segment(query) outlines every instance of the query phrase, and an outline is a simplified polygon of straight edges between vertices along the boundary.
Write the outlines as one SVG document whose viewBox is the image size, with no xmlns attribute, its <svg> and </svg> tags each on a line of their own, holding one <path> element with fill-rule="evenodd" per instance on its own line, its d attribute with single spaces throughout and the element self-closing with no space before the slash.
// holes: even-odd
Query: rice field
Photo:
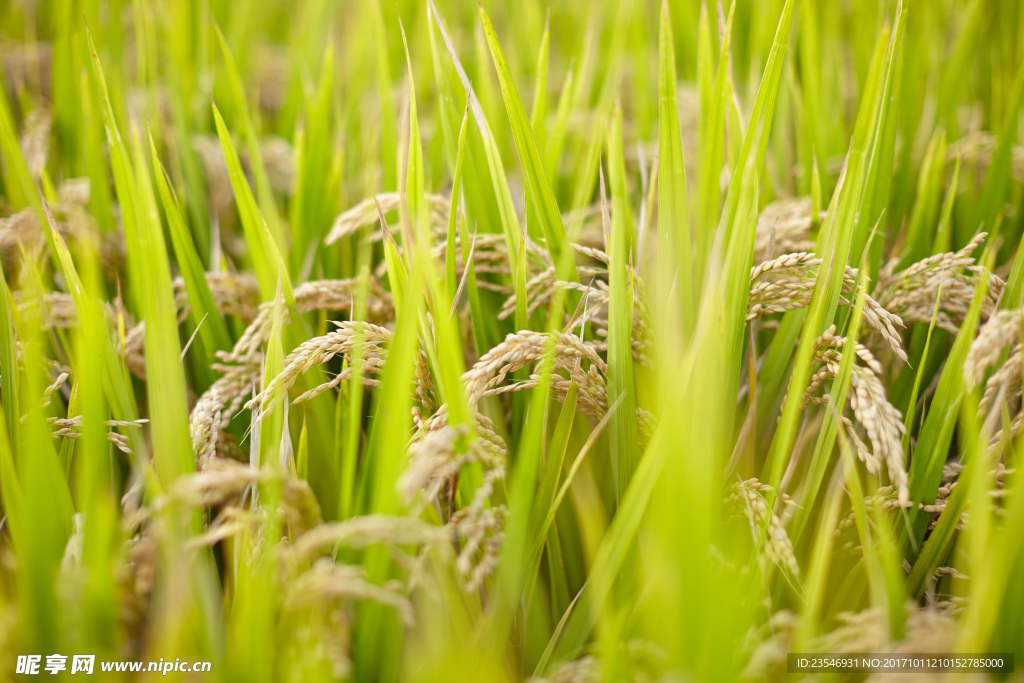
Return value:
<svg viewBox="0 0 1024 683">
<path fill-rule="evenodd" d="M 1024 6 L 1013 0 L 413 0 L 5 0 L 0 12 L 0 681 L 88 672 L 109 680 L 320 681 L 548 681 L 888 680 L 895 673 L 793 674 L 786 655 L 1014 656 L 1024 668 L 1024 498 L 1018 464 L 1024 445 L 1024 145 Z M 949 679 L 966 675 L 922 671 L 895 680 Z M 1012 679 L 1012 667 L 975 677 Z"/>
</svg>

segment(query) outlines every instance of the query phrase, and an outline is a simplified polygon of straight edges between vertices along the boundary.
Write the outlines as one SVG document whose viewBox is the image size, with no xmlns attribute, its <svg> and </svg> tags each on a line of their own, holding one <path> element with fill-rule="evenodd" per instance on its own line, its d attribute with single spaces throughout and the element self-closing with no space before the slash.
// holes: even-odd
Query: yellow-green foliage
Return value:
<svg viewBox="0 0 1024 683">
<path fill-rule="evenodd" d="M 212 681 L 539 681 L 784 679 L 787 652 L 1012 652 L 1024 658 L 1024 497 L 1020 492 L 1024 334 L 1024 148 L 1018 142 L 1024 96 L 1024 10 L 1016 0 L 733 0 L 591 1 L 325 0 L 7 0 L 0 10 L 0 678 L 12 678 L 18 655 L 93 652 L 99 661 L 210 661 Z"/>
</svg>

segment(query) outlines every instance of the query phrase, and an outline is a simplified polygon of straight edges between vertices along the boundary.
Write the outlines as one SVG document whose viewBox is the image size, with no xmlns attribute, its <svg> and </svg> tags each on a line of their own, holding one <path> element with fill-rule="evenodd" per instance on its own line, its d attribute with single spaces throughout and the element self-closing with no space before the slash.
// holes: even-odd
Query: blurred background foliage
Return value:
<svg viewBox="0 0 1024 683">
<path fill-rule="evenodd" d="M 1024 502 L 1015 490 L 1016 437 L 983 446 L 1019 413 L 1019 401 L 978 420 L 992 399 L 960 377 L 978 330 L 1001 310 L 1020 312 L 1023 152 L 1018 143 L 1024 76 L 1024 5 L 1013 0 L 734 0 L 485 1 L 327 0 L 7 0 L 0 2 L 3 323 L 1 468 L 4 554 L 0 557 L 0 680 L 10 676 L 17 653 L 92 652 L 109 659 L 211 659 L 215 680 L 405 679 L 704 680 L 782 676 L 785 651 L 901 647 L 1024 652 Z M 877 352 L 888 407 L 895 407 L 912 507 L 893 476 L 854 459 L 852 424 L 827 404 L 797 407 L 814 370 L 832 368 L 825 388 L 844 406 L 855 362 L 817 355 L 830 325 Z M 971 244 L 979 250 L 941 261 L 963 276 L 956 306 L 907 314 L 890 351 L 867 331 L 881 291 L 854 287 Z M 461 400 L 462 383 L 512 332 L 575 329 L 592 276 L 609 307 L 592 322 L 510 374 L 523 390 Z M 817 251 L 825 260 L 806 273 L 803 304 L 748 317 L 750 266 L 779 257 L 785 210 L 800 228 L 791 251 Z M 395 490 L 445 405 L 447 454 L 460 460 L 441 495 L 420 506 Z M 383 332 L 356 325 L 345 349 L 281 390 L 293 349 L 335 333 L 330 320 L 380 323 Z M 560 357 L 588 360 L 608 389 L 596 404 Z M 251 373 L 223 406 L 210 391 L 243 365 Z M 956 480 L 964 482 L 953 506 L 977 521 L 964 532 L 958 514 L 940 514 Z M 476 450 L 493 435 L 507 450 L 498 467 Z M 588 249 L 573 268 L 556 248 L 564 239 Z M 465 269 L 470 242 L 494 260 Z M 387 344 L 387 365 L 363 364 Z M 309 402 L 294 399 L 341 377 Z M 380 384 L 363 387 L 361 373 L 380 373 Z M 469 82 L 480 108 L 466 106 Z"/>
</svg>

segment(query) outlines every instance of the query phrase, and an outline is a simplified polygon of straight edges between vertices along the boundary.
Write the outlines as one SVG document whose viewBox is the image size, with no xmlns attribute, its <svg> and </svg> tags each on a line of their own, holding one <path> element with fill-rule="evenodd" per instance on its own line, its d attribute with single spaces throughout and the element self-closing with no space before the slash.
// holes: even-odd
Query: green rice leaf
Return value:
<svg viewBox="0 0 1024 683">
<path fill-rule="evenodd" d="M 918 186 L 917 199 L 907 228 L 906 249 L 901 260 L 901 267 L 906 267 L 928 255 L 932 227 L 938 223 L 936 211 L 939 193 L 943 180 L 946 152 L 946 138 L 945 131 L 937 130 L 930 140 L 922 165 Z"/>
<path fill-rule="evenodd" d="M 633 238 L 629 204 L 626 191 L 622 133 L 622 111 L 620 106 L 615 106 L 608 139 L 608 149 L 612 199 L 612 217 L 609 274 L 610 297 L 609 301 L 608 358 L 609 367 L 608 390 L 609 404 L 622 399 L 622 406 L 612 419 L 610 427 L 611 446 L 610 451 L 617 494 L 617 498 L 621 498 L 637 465 L 640 455 L 636 416 L 637 400 L 634 382 L 633 351 L 632 345 L 634 308 L 631 281 L 635 274 L 631 267 Z"/>
<path fill-rule="evenodd" d="M 14 536 L 24 541 L 19 550 L 18 580 L 22 639 L 23 647 L 53 652 L 60 642 L 55 576 L 72 529 L 73 504 L 66 480 L 53 445 L 39 401 L 47 382 L 44 378 L 39 345 L 28 345 L 25 350 L 27 396 L 32 397 L 23 429 L 23 451 L 16 460 L 19 482 L 23 496 L 15 508 L 25 526 Z"/>
<path fill-rule="evenodd" d="M 855 218 L 864 198 L 864 191 L 877 147 L 872 141 L 876 137 L 886 107 L 895 69 L 893 54 L 905 28 L 903 6 L 901 2 L 897 8 L 895 25 L 890 41 L 885 30 L 876 47 L 868 82 L 867 94 L 862 104 L 848 158 L 844 183 L 837 187 L 829 207 L 828 215 L 818 239 L 820 252 L 826 256 L 819 270 L 795 360 L 795 368 L 790 382 L 791 392 L 772 443 L 771 453 L 765 467 L 766 479 L 774 486 L 780 482 L 794 442 L 800 401 L 798 397 L 807 385 L 814 340 L 833 320 L 844 273 L 854 234 Z M 805 495 L 812 501 L 817 494 L 817 486 L 812 484 Z"/>
<path fill-rule="evenodd" d="M 518 243 L 519 247 L 516 260 L 517 267 L 515 273 L 515 326 L 517 331 L 529 330 L 527 291 L 528 273 L 528 264 L 527 245 L 528 233 L 527 218 L 529 213 L 525 204 L 521 216 L 521 225 Z"/>
<path fill-rule="evenodd" d="M 825 597 L 829 572 L 833 558 L 833 543 L 843 497 L 839 478 L 834 478 L 825 495 L 825 502 L 820 516 L 804 588 L 804 604 L 799 627 L 794 639 L 794 648 L 806 648 L 814 637 L 819 634 L 822 607 Z"/>
<path fill-rule="evenodd" d="M 213 104 L 213 113 L 219 139 L 225 157 L 233 191 L 244 231 L 259 282 L 261 295 L 264 301 L 273 301 L 279 280 L 287 305 L 293 305 L 294 299 L 290 277 L 280 252 L 257 204 L 242 169 L 237 152 L 218 109 Z"/>
<path fill-rule="evenodd" d="M 693 327 L 694 313 L 691 244 L 685 168 L 676 87 L 675 51 L 668 0 L 664 0 L 661 9 L 659 41 L 659 98 L 658 211 L 658 272 L 657 289 L 659 296 L 666 296 L 675 281 L 679 297 L 683 341 L 688 338 Z"/>
<path fill-rule="evenodd" d="M 724 151 L 726 81 L 729 67 L 729 47 L 736 2 L 730 4 L 721 46 L 718 67 L 710 97 L 706 103 L 702 101 L 700 166 L 699 179 L 700 192 L 696 236 L 696 253 L 694 259 L 694 281 L 698 292 L 702 290 L 703 276 L 715 236 L 716 220 L 720 210 L 721 193 L 719 176 L 723 165 Z"/>
<path fill-rule="evenodd" d="M 539 149 L 543 149 L 546 141 L 547 91 L 548 68 L 550 45 L 550 15 L 546 21 L 537 59 L 536 74 L 536 79 L 534 87 L 534 98 L 530 115 L 530 124 Z"/>
<path fill-rule="evenodd" d="M 958 413 L 964 394 L 963 365 L 978 326 L 982 307 L 988 287 L 987 275 L 976 287 L 972 302 L 950 351 L 920 432 L 908 472 L 911 502 L 933 504 L 941 478 Z M 907 534 L 912 533 L 918 542 L 923 538 L 929 521 L 926 515 L 913 507 L 909 512 L 910 528 L 903 533 L 903 547 L 914 546 Z M 918 595 L 930 573 L 924 574 L 919 570 L 908 590 L 909 595 Z M 922 567 L 940 558 L 935 552 L 944 542 L 939 540 L 929 552 L 930 557 Z M 909 557 L 913 557 L 912 550 L 907 550 Z"/>
<path fill-rule="evenodd" d="M 285 242 L 276 205 L 260 147 L 260 143 L 247 101 L 243 84 L 230 48 L 219 26 L 215 24 L 218 41 L 227 72 L 229 90 L 232 96 L 234 107 L 241 117 L 243 134 L 254 176 L 256 192 L 259 202 L 259 209 L 265 220 L 266 228 L 280 251 L 285 251 Z M 218 134 L 223 126 L 221 121 L 218 125 Z M 225 149 L 225 157 L 231 157 Z M 215 116 L 219 117 L 219 113 L 215 111 Z"/>
<path fill-rule="evenodd" d="M 1024 497 L 1019 497 L 1021 480 L 1018 476 L 1012 483 L 1013 491 L 1002 528 L 994 530 L 989 540 L 986 558 L 975 565 L 976 578 L 970 590 L 971 597 L 964 620 L 964 628 L 956 647 L 980 651 L 998 647 L 997 640 L 1003 615 L 1013 614 L 1014 610 L 1006 599 L 1006 593 L 1014 576 L 1014 558 L 1019 558 L 1024 542 Z M 1007 638 L 1012 638 L 1012 629 L 1004 629 L 1009 632 Z"/>
<path fill-rule="evenodd" d="M 209 352 L 231 349 L 232 342 L 225 322 L 214 300 L 205 276 L 204 268 L 179 208 L 178 202 L 165 170 L 159 160 L 152 137 L 150 137 L 150 149 L 156 183 L 167 221 L 177 264 L 184 280 L 190 303 L 190 315 L 193 326 L 198 328 L 204 346 Z"/>
<path fill-rule="evenodd" d="M 19 379 L 16 342 L 17 336 L 13 314 L 15 303 L 7 286 L 2 263 L 0 263 L 0 393 L 6 427 L 2 440 L 6 444 L 0 444 L 0 448 L 10 448 L 7 454 L 20 452 L 20 422 L 21 414 L 19 395 Z M 3 492 L 4 501 L 12 500 Z"/>
<path fill-rule="evenodd" d="M 568 390 L 546 453 L 539 480 L 537 500 L 540 504 L 535 507 L 532 519 L 530 537 L 542 543 L 546 530 L 542 525 L 545 520 L 542 515 L 552 511 L 556 491 L 563 467 L 564 459 L 574 419 L 579 393 L 579 389 L 575 382 L 571 382 Z"/>
<path fill-rule="evenodd" d="M 536 210 L 551 258 L 560 279 L 571 282 L 579 282 L 574 261 L 569 258 L 563 258 L 563 252 L 569 249 L 558 205 L 546 173 L 541 153 L 504 55 L 486 11 L 480 6 L 480 12 L 489 48 L 497 71 L 506 109 L 522 165 L 530 203 Z"/>
<path fill-rule="evenodd" d="M 505 238 L 510 272 L 516 272 L 519 239 L 517 229 L 519 223 L 516 216 L 497 142 L 492 132 L 480 102 L 460 61 L 433 0 L 428 0 L 431 12 L 454 66 L 467 98 L 470 111 L 482 140 L 485 165 L 490 175 L 495 199 L 497 203 L 497 213 Z"/>
<path fill-rule="evenodd" d="M 332 194 L 330 165 L 332 160 L 332 132 L 330 126 L 333 100 L 332 91 L 334 80 L 334 45 L 330 42 L 323 56 L 320 77 L 315 96 L 307 100 L 301 158 L 297 174 L 296 191 L 291 206 L 290 224 L 292 240 L 291 249 L 291 269 L 293 273 L 300 273 L 303 265 L 326 234 L 330 224 L 328 197 Z"/>
<path fill-rule="evenodd" d="M 450 307 L 453 303 L 457 286 L 457 256 L 456 249 L 459 208 L 458 200 L 460 196 L 462 170 L 465 151 L 466 135 L 469 112 L 467 108 L 464 114 L 459 134 L 454 175 L 453 173 L 451 200 L 449 204 L 449 219 L 445 257 L 445 299 Z"/>
<path fill-rule="evenodd" d="M 964 435 L 963 469 L 958 480 L 958 484 L 951 494 L 935 528 L 925 541 L 907 579 L 908 594 L 915 599 L 923 594 L 927 582 L 946 557 L 953 543 L 956 527 L 971 497 L 971 490 L 982 476 L 978 469 L 985 466 L 986 454 L 979 441 L 981 434 L 977 420 L 977 399 L 962 401 L 960 412 L 960 425 Z M 971 511 L 983 516 L 982 511 L 975 508 Z"/>
<path fill-rule="evenodd" d="M 416 243 L 423 244 L 428 240 L 426 209 L 424 194 L 424 179 L 422 146 L 419 129 L 416 100 L 416 91 L 411 59 L 404 29 L 399 17 L 399 25 L 403 40 L 409 84 L 409 135 L 405 158 L 406 170 L 404 181 L 399 184 L 401 225 L 403 241 L 408 253 L 412 253 L 412 245 Z"/>
<path fill-rule="evenodd" d="M 139 136 L 134 135 L 135 169 L 120 135 L 106 91 L 102 67 L 91 43 L 94 73 L 104 95 L 107 135 L 118 198 L 121 205 L 129 256 L 138 259 L 132 281 L 146 324 L 145 348 L 147 379 L 147 394 L 153 429 L 153 457 L 162 482 L 168 483 L 179 475 L 195 469 L 188 427 L 188 415 L 184 373 L 180 360 L 181 350 L 177 330 L 176 312 L 166 248 Z"/>
<path fill-rule="evenodd" d="M 996 222 L 996 218 L 1006 201 L 1010 189 L 1012 173 L 1010 174 L 1012 150 L 1017 138 L 1017 122 L 1024 102 L 1024 62 L 1019 62 L 1017 68 L 1017 73 L 1011 94 L 1010 105 L 1005 113 L 1004 124 L 998 138 L 998 145 L 992 157 L 985 179 L 979 204 L 977 224 L 991 228 Z"/>
<path fill-rule="evenodd" d="M 830 426 L 834 425 L 838 432 L 842 463 L 859 537 L 870 590 L 871 605 L 884 610 L 888 618 L 889 632 L 897 635 L 901 633 L 905 615 L 904 596 L 899 562 L 887 542 L 888 519 L 869 518 L 865 502 L 865 490 L 862 484 L 855 457 L 841 421 L 834 406 L 845 407 L 846 394 L 851 380 L 855 353 L 843 353 L 839 371 L 833 384 L 833 393 L 829 405 L 832 409 Z M 862 268 L 858 285 L 858 295 L 847 332 L 847 340 L 858 340 L 868 284 L 867 271 Z M 892 566 L 888 572 L 883 568 L 886 561 Z M 844 348 L 851 348 L 848 342 Z"/>
<path fill-rule="evenodd" d="M 911 429 L 916 411 L 919 393 L 926 365 L 928 360 L 932 337 L 938 317 L 943 292 L 941 284 L 937 289 L 935 303 L 925 340 L 924 350 L 918 363 L 918 368 L 909 400 L 905 412 L 905 433 L 903 439 L 903 449 L 907 453 L 909 444 Z"/>
<path fill-rule="evenodd" d="M 555 120 L 550 134 L 546 140 L 544 157 L 546 170 L 552 178 L 556 178 L 559 164 L 564 146 L 569 117 L 571 109 L 574 80 L 574 70 L 570 67 L 567 72 L 561 90 L 555 114 Z"/>
</svg>

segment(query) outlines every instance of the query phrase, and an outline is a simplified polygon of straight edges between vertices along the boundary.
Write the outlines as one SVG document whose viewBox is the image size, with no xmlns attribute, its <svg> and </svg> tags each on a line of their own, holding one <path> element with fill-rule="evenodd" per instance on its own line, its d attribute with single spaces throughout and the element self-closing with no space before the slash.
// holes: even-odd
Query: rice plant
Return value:
<svg viewBox="0 0 1024 683">
<path fill-rule="evenodd" d="M 85 674 L 76 655 L 92 655 L 103 678 L 244 681 L 690 681 L 791 679 L 789 653 L 999 653 L 1024 658 L 1024 499 L 1017 470 L 1024 439 L 1024 148 L 1017 144 L 1024 98 L 1024 7 L 1012 0 L 602 0 L 261 2 L 242 0 L 11 0 L 0 4 L 0 506 L 0 681 L 34 673 Z"/>
</svg>

